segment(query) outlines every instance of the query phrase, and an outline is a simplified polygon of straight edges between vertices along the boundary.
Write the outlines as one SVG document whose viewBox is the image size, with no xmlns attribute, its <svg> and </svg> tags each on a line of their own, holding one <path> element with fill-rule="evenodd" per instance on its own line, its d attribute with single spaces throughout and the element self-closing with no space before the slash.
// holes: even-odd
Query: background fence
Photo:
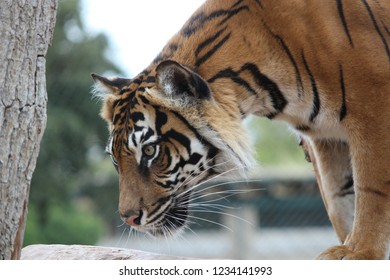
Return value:
<svg viewBox="0 0 390 280">
<path fill-rule="evenodd" d="M 202 258 L 266 259 L 312 259 L 323 250 L 333 245 L 337 244 L 338 240 L 332 228 L 327 215 L 314 178 L 269 178 L 245 183 L 232 183 L 223 186 L 224 195 L 220 189 L 213 189 L 216 195 L 206 197 L 212 205 L 218 204 L 222 209 L 217 211 L 215 207 L 205 207 L 205 213 L 190 213 L 200 218 L 191 219 L 197 223 L 191 225 L 191 229 L 186 231 L 182 236 L 171 239 L 155 239 L 123 229 L 116 235 L 101 240 L 100 245 L 116 246 L 168 254 Z M 226 190 L 245 190 L 244 192 L 224 198 Z"/>
</svg>

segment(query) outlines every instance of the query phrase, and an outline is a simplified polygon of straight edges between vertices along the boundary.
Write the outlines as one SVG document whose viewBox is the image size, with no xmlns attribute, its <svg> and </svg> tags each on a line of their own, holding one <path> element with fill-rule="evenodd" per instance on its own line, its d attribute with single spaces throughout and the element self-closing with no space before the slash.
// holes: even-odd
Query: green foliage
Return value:
<svg viewBox="0 0 390 280">
<path fill-rule="evenodd" d="M 64 207 L 57 205 L 52 205 L 49 210 L 47 223 L 41 226 L 37 216 L 37 212 L 34 206 L 29 207 L 29 217 L 26 226 L 26 233 L 24 239 L 24 245 L 37 244 L 51 244 L 55 243 L 64 244 L 80 244 L 93 245 L 99 240 L 104 230 L 102 222 L 97 215 L 89 213 L 71 205 Z"/>
<path fill-rule="evenodd" d="M 307 166 L 302 149 L 298 145 L 299 142 L 297 138 L 284 122 L 271 121 L 265 118 L 256 118 L 258 117 L 251 119 L 248 125 L 248 129 L 252 135 L 256 154 L 256 158 L 261 165 L 266 166 L 280 167 L 281 166 Z"/>
</svg>

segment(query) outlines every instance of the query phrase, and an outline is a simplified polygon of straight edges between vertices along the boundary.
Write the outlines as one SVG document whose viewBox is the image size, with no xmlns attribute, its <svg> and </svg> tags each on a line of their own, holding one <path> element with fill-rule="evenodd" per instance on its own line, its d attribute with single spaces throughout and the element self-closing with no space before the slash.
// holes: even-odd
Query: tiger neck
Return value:
<svg viewBox="0 0 390 280">
<path fill-rule="evenodd" d="M 282 111 L 287 102 L 284 98 L 276 84 L 266 74 L 268 65 L 276 65 L 271 61 L 274 46 L 268 44 L 270 33 L 264 26 L 259 15 L 261 11 L 257 1 L 238 1 L 215 1 L 212 5 L 219 5 L 212 13 L 204 11 L 202 7 L 190 18 L 178 34 L 173 37 L 153 62 L 154 66 L 163 61 L 169 59 L 174 60 L 194 70 L 204 78 L 211 87 L 215 100 L 223 106 L 234 112 L 242 118 L 252 114 L 265 116 L 270 118 Z M 253 18 L 249 23 L 247 17 Z"/>
</svg>

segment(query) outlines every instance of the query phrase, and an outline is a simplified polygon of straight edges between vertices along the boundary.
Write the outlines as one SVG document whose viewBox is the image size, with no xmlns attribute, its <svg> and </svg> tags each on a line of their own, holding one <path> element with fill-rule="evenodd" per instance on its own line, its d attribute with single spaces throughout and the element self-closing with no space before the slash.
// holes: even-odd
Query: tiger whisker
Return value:
<svg viewBox="0 0 390 280">
<path fill-rule="evenodd" d="M 168 233 L 165 226 L 163 225 L 162 224 L 161 229 L 165 239 L 165 241 L 168 247 L 169 247 L 168 243 L 168 239 L 167 235 Z"/>
<path fill-rule="evenodd" d="M 116 246 L 119 246 L 122 240 L 124 234 L 127 228 L 126 226 L 123 230 L 119 240 L 117 242 Z"/>
<path fill-rule="evenodd" d="M 126 224 L 127 223 L 123 222 L 119 225 L 117 225 L 117 228 L 119 228 Z"/>
<path fill-rule="evenodd" d="M 233 207 L 221 204 L 209 204 L 207 200 L 206 202 L 197 203 L 193 203 L 189 204 L 189 207 L 191 210 L 197 208 L 202 207 L 206 207 L 214 209 L 218 209 L 220 210 L 224 209 L 235 210 L 240 208 L 234 207 Z"/>
<path fill-rule="evenodd" d="M 219 197 L 213 200 L 209 200 L 209 202 L 213 202 L 225 199 L 232 196 L 242 194 L 246 194 L 252 192 L 263 190 L 265 189 L 257 188 L 257 189 L 243 190 L 223 190 L 216 192 L 212 192 L 204 194 L 199 193 L 187 200 L 186 203 L 190 203 L 197 200 L 210 196 L 219 195 L 224 195 L 226 196 Z"/>
<path fill-rule="evenodd" d="M 235 232 L 232 229 L 225 225 L 211 220 L 199 217 L 197 216 L 189 215 L 186 217 L 193 219 L 195 219 L 211 223 L 222 227 L 232 232 Z"/>
<path fill-rule="evenodd" d="M 187 185 L 194 181 L 195 180 L 202 177 L 205 173 L 214 168 L 221 165 L 227 164 L 230 161 L 227 161 L 212 165 L 208 167 L 200 173 L 195 176 L 193 176 L 194 172 L 200 169 L 201 168 L 199 168 L 193 171 L 189 177 L 182 183 L 181 183 L 177 189 L 179 189 L 183 187 L 183 185 L 187 184 Z M 207 161 L 206 163 L 207 163 L 215 158 L 214 156 L 213 158 Z M 199 184 L 195 184 L 194 186 L 200 185 L 201 184 L 205 182 L 203 182 Z M 186 182 L 187 179 L 190 179 L 190 181 Z M 191 187 L 190 189 L 192 189 Z M 188 191 L 187 189 L 186 191 Z"/>
<path fill-rule="evenodd" d="M 251 222 L 233 214 L 228 213 L 219 211 L 207 210 L 198 210 L 194 209 L 196 210 L 191 210 L 191 212 L 208 213 L 219 214 L 235 218 L 249 224 L 249 225 L 254 226 Z"/>
<path fill-rule="evenodd" d="M 249 180 L 238 180 L 230 182 L 231 181 L 222 182 L 212 185 L 204 189 L 198 190 L 193 192 L 193 194 L 196 194 L 200 192 L 203 192 L 212 188 L 219 187 L 217 186 L 222 186 L 232 184 L 245 183 L 256 182 L 259 180 L 257 179 L 253 179 Z"/>
<path fill-rule="evenodd" d="M 195 224 L 195 222 L 191 221 L 187 221 L 189 220 L 182 218 L 178 218 L 177 216 L 169 215 L 171 214 L 166 214 L 166 216 L 183 222 L 182 227 L 184 227 L 184 229 L 188 229 L 189 230 L 195 234 L 192 229 L 188 226 L 188 223 Z M 170 224 L 176 228 L 177 228 L 171 221 L 167 220 Z"/>
<path fill-rule="evenodd" d="M 188 221 L 184 218 L 183 218 L 176 216 L 171 215 L 167 213 L 167 214 L 164 215 L 167 217 L 174 218 L 174 219 L 184 222 L 194 223 L 195 222 Z"/>
<path fill-rule="evenodd" d="M 193 176 L 193 175 L 196 171 L 200 170 L 200 167 L 192 171 L 188 177 L 179 185 L 177 189 L 180 189 L 183 185 L 191 183 L 194 180 L 205 173 L 206 172 L 215 167 L 224 163 L 220 163 L 215 165 L 210 166 L 203 171 L 199 174 L 197 176 Z M 208 164 L 208 163 L 216 158 L 216 156 L 213 157 L 206 161 L 206 164 Z M 189 178 L 191 180 L 187 182 L 186 182 Z"/>
<path fill-rule="evenodd" d="M 129 232 L 127 236 L 126 243 L 125 241 L 125 246 L 123 247 L 127 247 L 127 246 L 129 242 L 129 240 L 133 239 L 132 238 L 131 236 L 133 235 L 134 237 L 136 234 L 136 230 L 135 232 L 134 228 L 130 227 L 127 228 L 129 228 Z"/>
<path fill-rule="evenodd" d="M 198 184 L 196 184 L 190 188 L 186 190 L 175 197 L 180 197 L 192 191 L 196 188 L 213 180 L 229 173 L 230 172 L 244 168 L 242 167 L 235 167 L 218 174 L 217 175 L 210 178 Z"/>
<path fill-rule="evenodd" d="M 216 198 L 215 200 L 211 200 L 208 202 L 211 202 L 218 201 L 231 196 L 236 195 L 242 194 L 246 194 L 252 192 L 265 190 L 261 188 L 255 188 L 257 189 L 253 189 L 233 190 L 223 190 L 216 192 L 209 192 L 202 194 L 202 191 L 199 191 L 191 195 L 191 196 L 192 197 L 185 202 L 190 202 L 210 196 L 224 194 L 229 194 L 229 196 L 225 196 L 221 198 Z M 207 190 L 209 189 L 211 188 L 207 188 Z"/>
<path fill-rule="evenodd" d="M 167 233 L 168 237 L 173 237 L 174 235 L 171 230 L 167 225 L 164 225 L 162 226 L 166 233 Z M 172 226 L 173 226 L 173 229 L 177 229 L 176 228 L 168 219 L 167 222 Z"/>
<path fill-rule="evenodd" d="M 212 200 L 210 200 L 210 202 L 214 202 L 222 200 L 224 200 L 229 201 L 226 199 L 237 194 L 235 193 L 230 193 L 227 191 L 219 191 L 221 192 L 210 193 L 193 197 L 182 204 L 178 204 L 178 206 L 183 206 L 192 204 L 194 202 L 199 202 L 198 199 L 204 198 L 209 196 L 218 195 L 226 193 L 226 195 L 222 196 L 219 197 Z"/>
</svg>

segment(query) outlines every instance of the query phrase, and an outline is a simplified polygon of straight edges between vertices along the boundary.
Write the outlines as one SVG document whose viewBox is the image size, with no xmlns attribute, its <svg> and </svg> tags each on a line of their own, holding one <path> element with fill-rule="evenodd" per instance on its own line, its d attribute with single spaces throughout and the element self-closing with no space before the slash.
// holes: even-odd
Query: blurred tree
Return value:
<svg viewBox="0 0 390 280">
<path fill-rule="evenodd" d="M 92 226 L 80 219 L 73 219 L 77 216 L 87 215 L 84 220 L 91 220 L 88 211 L 103 211 L 107 208 L 114 213 L 111 206 L 90 204 L 78 203 L 81 197 L 99 192 L 98 187 L 104 183 L 112 192 L 105 191 L 104 198 L 110 201 L 110 205 L 116 205 L 118 196 L 116 176 L 110 174 L 114 170 L 110 166 L 103 174 L 95 168 L 94 159 L 100 159 L 107 136 L 107 130 L 104 123 L 99 117 L 99 106 L 93 102 L 90 94 L 92 82 L 90 75 L 91 71 L 100 73 L 110 70 L 120 75 L 120 69 L 107 59 L 108 41 L 105 35 L 101 34 L 92 37 L 87 33 L 80 16 L 80 0 L 75 0 L 60 1 L 53 43 L 47 57 L 48 124 L 42 142 L 41 149 L 36 170 L 32 182 L 30 202 L 32 215 L 31 223 L 27 223 L 26 238 L 26 245 L 33 242 L 50 243 L 88 243 L 83 240 L 69 238 L 69 233 L 64 234 L 69 221 L 65 221 L 66 217 L 70 218 L 77 227 L 73 227 L 72 231 L 78 228 L 78 235 L 82 234 L 83 228 L 87 231 L 84 235 L 93 237 L 89 243 L 96 243 L 97 236 L 90 234 L 102 226 Z M 62 232 L 56 232 L 64 239 L 54 238 L 56 229 Z M 40 236 L 35 234 L 37 227 L 35 223 L 39 224 Z M 93 181 L 95 177 L 100 178 L 100 182 Z M 56 223 L 52 222 L 57 219 Z"/>
</svg>

